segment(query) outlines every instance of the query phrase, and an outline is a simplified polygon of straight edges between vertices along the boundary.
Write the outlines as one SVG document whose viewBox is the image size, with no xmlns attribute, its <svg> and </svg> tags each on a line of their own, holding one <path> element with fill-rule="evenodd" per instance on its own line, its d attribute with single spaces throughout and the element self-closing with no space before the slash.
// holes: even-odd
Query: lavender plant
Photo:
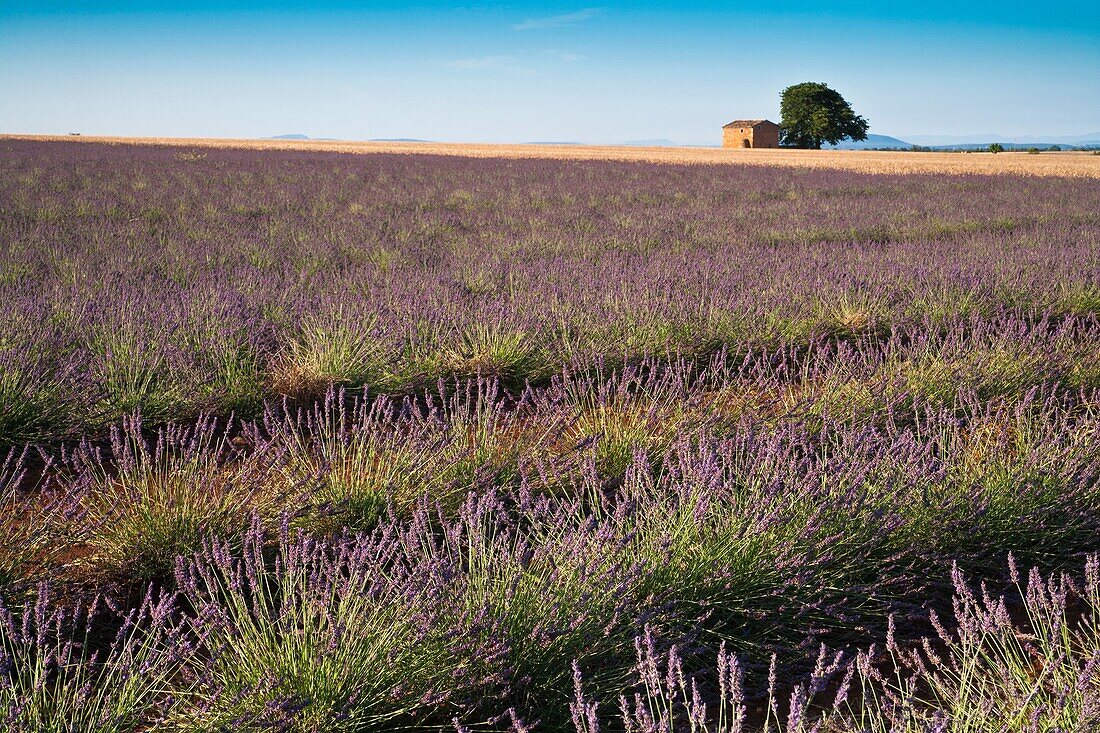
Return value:
<svg viewBox="0 0 1100 733">
<path fill-rule="evenodd" d="M 66 526 L 77 518 L 71 495 L 59 490 L 51 493 L 34 491 L 28 467 L 28 452 L 11 449 L 0 464 L 0 563 L 0 598 L 12 598 L 18 591 L 33 588 L 36 581 L 40 581 L 63 546 L 60 541 Z"/>
<path fill-rule="evenodd" d="M 1088 730 L 1100 724 L 1100 582 L 1096 555 L 1089 557 L 1082 582 L 1061 574 L 1046 579 L 1033 567 L 1024 584 L 1013 562 L 1010 573 L 1024 608 L 1015 621 L 1005 598 L 992 595 L 985 584 L 975 593 L 956 567 L 953 573 L 955 591 L 953 620 L 950 631 L 933 612 L 936 637 L 915 648 L 902 648 L 891 633 L 886 639 L 886 650 L 893 675 L 882 673 L 873 649 L 861 654 L 856 660 L 862 703 L 854 718 L 863 729 L 874 731 L 914 731 L 932 728 L 963 731 L 1031 731 Z"/>
<path fill-rule="evenodd" d="M 6 730 L 21 733 L 65 733 L 81 729 L 125 733 L 159 722 L 178 701 L 169 692 L 189 651 L 188 642 L 178 634 L 169 620 L 175 608 L 172 595 L 147 593 L 133 610 L 118 609 L 98 600 L 89 607 L 72 607 L 54 598 L 44 584 L 36 597 L 21 607 L 0 606 L 0 724 Z"/>
<path fill-rule="evenodd" d="M 432 592 L 431 573 L 404 566 L 392 533 L 334 545 L 283 532 L 273 567 L 265 563 L 263 527 L 254 525 L 239 556 L 223 541 L 212 541 L 192 559 L 180 558 L 176 570 L 176 583 L 196 609 L 189 628 L 209 656 L 197 657 L 191 670 L 197 703 L 180 713 L 177 723 L 196 730 L 271 728 L 282 730 L 387 730 L 414 723 L 430 708 L 444 703 L 454 691 L 444 685 L 460 681 L 448 678 L 447 644 L 427 617 Z"/>
<path fill-rule="evenodd" d="M 288 486 L 308 486 L 310 511 L 302 517 L 314 530 L 326 527 L 338 533 L 345 529 L 370 530 L 389 512 L 408 514 L 427 493 L 443 502 L 452 492 L 452 485 L 443 478 L 449 464 L 446 437 L 440 430 L 433 431 L 419 420 L 399 417 L 397 405 L 385 399 L 374 401 L 358 396 L 349 399 L 343 391 L 330 390 L 323 401 L 307 411 L 299 411 L 291 417 L 270 415 L 267 426 L 285 452 L 280 468 Z"/>
<path fill-rule="evenodd" d="M 374 386 L 386 380 L 386 348 L 372 332 L 374 325 L 370 322 L 357 322 L 338 313 L 333 315 L 328 323 L 320 319 L 311 319 L 302 325 L 300 335 L 292 340 L 274 370 L 275 387 L 283 394 L 308 397 L 322 395 L 330 385 Z"/>
<path fill-rule="evenodd" d="M 243 537 L 249 515 L 260 516 L 272 527 L 283 513 L 294 510 L 293 497 L 303 491 L 303 484 L 287 484 L 272 479 L 279 452 L 262 445 L 245 458 L 231 459 L 234 447 L 216 421 L 208 419 L 188 428 L 173 426 L 160 430 L 155 440 L 149 440 L 142 434 L 141 421 L 136 419 L 111 432 L 111 461 L 87 444 L 71 458 L 84 519 L 77 538 L 87 550 L 82 562 L 93 571 L 144 581 L 170 574 L 177 555 L 195 552 L 208 537 L 228 539 Z"/>
<path fill-rule="evenodd" d="M 586 694 L 582 669 L 575 663 L 572 721 L 577 733 L 593 733 L 619 725 L 625 730 L 652 733 L 739 733 L 746 731 L 873 733 L 940 731 L 1088 731 L 1100 723 L 1099 639 L 1096 635 L 1100 618 L 1097 560 L 1093 555 L 1087 562 L 1083 579 L 1075 581 L 1065 574 L 1046 578 L 1033 568 L 1024 584 L 1011 563 L 1016 601 L 1023 603 L 1016 621 L 1007 598 L 992 595 L 984 583 L 976 593 L 956 568 L 952 576 L 955 589 L 952 630 L 932 611 L 936 637 L 911 646 L 898 641 L 892 624 L 882 654 L 873 646 L 846 662 L 844 652 L 831 653 L 822 648 L 808 682 L 796 686 L 787 700 L 777 688 L 774 657 L 759 722 L 752 722 L 741 661 L 720 647 L 715 675 L 692 672 L 678 645 L 664 646 L 649 627 L 635 642 L 634 686 L 619 695 L 617 711 Z"/>
</svg>

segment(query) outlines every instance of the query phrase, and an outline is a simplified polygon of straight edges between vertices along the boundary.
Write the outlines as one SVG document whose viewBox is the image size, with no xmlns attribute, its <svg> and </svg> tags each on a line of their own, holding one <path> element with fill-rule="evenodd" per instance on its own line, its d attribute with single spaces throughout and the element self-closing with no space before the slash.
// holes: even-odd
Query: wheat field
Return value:
<svg viewBox="0 0 1100 733">
<path fill-rule="evenodd" d="M 0 135 L 0 139 L 51 141 L 70 141 L 133 145 L 178 146 L 188 148 L 233 148 L 240 149 L 325 151 L 360 154 L 389 153 L 439 155 L 478 158 L 605 160 L 686 164 L 729 164 L 845 170 L 866 173 L 1025 174 L 1039 176 L 1100 178 L 1100 155 L 1070 151 L 1032 155 L 1022 152 L 987 153 L 862 151 L 664 147 L 638 147 L 537 144 L 514 144 L 248 139 L 80 136 L 76 135 Z"/>
</svg>

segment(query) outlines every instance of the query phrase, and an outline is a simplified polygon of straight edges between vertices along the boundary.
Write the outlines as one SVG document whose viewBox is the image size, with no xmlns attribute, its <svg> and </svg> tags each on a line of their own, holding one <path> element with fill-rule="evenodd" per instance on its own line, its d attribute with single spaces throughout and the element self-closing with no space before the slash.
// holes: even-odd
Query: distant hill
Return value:
<svg viewBox="0 0 1100 733">
<path fill-rule="evenodd" d="M 1055 146 L 1063 150 L 1071 150 L 1075 148 L 1095 148 L 1100 149 L 1100 139 L 1091 141 L 1080 141 L 1073 143 L 1061 143 L 1037 141 L 1025 143 L 1003 142 L 998 143 L 1006 150 L 1025 150 L 1033 148 L 1041 150 L 1046 150 Z M 987 150 L 990 143 L 962 143 L 960 144 L 936 145 L 929 146 L 933 151 Z"/>
<path fill-rule="evenodd" d="M 866 140 L 860 141 L 845 140 L 834 146 L 826 145 L 822 147 L 829 149 L 851 150 L 870 149 L 909 149 L 913 147 L 913 144 L 891 136 L 875 134 L 868 134 Z"/>
<path fill-rule="evenodd" d="M 999 143 L 1006 147 L 1036 147 L 1041 148 L 1057 145 L 1065 147 L 1093 147 L 1100 146 L 1100 131 L 1078 135 L 1046 135 L 1009 137 L 996 134 L 942 135 L 914 135 L 908 136 L 914 143 L 939 149 L 975 149 L 987 147 L 990 143 Z"/>
<path fill-rule="evenodd" d="M 885 135 L 868 134 L 867 140 L 857 142 L 846 140 L 835 146 L 823 146 L 828 149 L 852 150 L 867 149 L 891 149 L 908 150 L 916 146 L 920 146 L 937 151 L 984 150 L 992 143 L 999 143 L 1007 150 L 1025 150 L 1031 148 L 1046 150 L 1053 146 L 1069 149 L 1076 147 L 1100 148 L 1100 134 L 1092 134 L 1073 138 L 1054 136 L 1046 137 L 1022 137 L 1012 140 L 996 135 L 991 135 L 986 138 L 979 136 L 910 136 L 912 142 Z"/>
<path fill-rule="evenodd" d="M 314 138 L 304 134 L 297 133 L 293 134 L 287 134 L 275 136 L 266 139 L 278 140 L 299 141 L 306 141 L 310 140 L 317 141 L 335 141 L 339 139 L 335 138 Z"/>
<path fill-rule="evenodd" d="M 629 140 L 623 143 L 624 146 L 652 147 L 674 147 L 678 145 L 675 142 L 666 138 L 657 138 L 655 139 Z"/>
</svg>

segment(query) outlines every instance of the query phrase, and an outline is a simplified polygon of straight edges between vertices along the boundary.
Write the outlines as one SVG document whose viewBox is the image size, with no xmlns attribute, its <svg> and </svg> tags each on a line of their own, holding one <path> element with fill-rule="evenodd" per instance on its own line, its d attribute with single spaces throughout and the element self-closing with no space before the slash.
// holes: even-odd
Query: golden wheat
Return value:
<svg viewBox="0 0 1100 733">
<path fill-rule="evenodd" d="M 839 169 L 870 173 L 1014 174 L 1100 178 L 1100 156 L 1085 152 L 1050 152 L 1031 156 L 1023 152 L 981 153 L 805 150 L 777 149 L 674 148 L 559 145 L 294 140 L 33 135 L 0 135 L 5 140 L 69 141 L 116 144 L 162 145 L 192 148 L 228 148 L 270 150 L 305 150 L 363 154 L 386 153 L 443 155 L 482 158 L 517 158 L 579 160 L 608 160 L 684 164 L 729 164 Z"/>
</svg>

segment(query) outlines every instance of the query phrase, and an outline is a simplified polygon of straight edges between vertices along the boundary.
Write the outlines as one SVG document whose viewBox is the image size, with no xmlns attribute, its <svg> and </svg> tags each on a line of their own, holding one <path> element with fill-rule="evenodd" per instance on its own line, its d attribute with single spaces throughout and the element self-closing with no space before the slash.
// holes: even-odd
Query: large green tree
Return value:
<svg viewBox="0 0 1100 733">
<path fill-rule="evenodd" d="M 856 115 L 849 104 L 840 94 L 823 83 L 807 82 L 786 87 L 781 96 L 781 141 L 784 146 L 800 148 L 820 149 L 823 143 L 835 144 L 844 139 L 849 138 L 856 141 L 865 140 L 868 123 L 863 117 Z"/>
</svg>

